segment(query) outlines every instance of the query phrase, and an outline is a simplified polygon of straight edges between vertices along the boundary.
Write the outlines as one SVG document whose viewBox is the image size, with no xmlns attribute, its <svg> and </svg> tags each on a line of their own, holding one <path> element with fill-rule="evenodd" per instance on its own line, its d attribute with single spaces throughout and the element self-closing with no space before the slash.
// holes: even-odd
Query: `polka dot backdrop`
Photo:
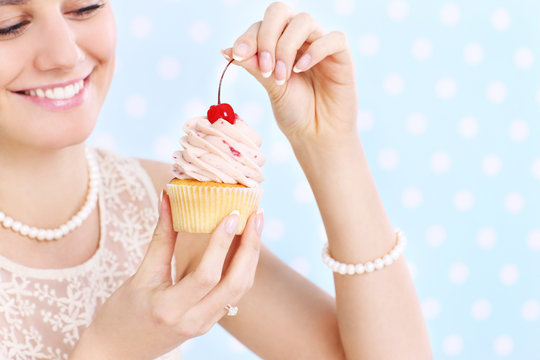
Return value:
<svg viewBox="0 0 540 360">
<path fill-rule="evenodd" d="M 365 149 L 381 195 L 394 224 L 405 230 L 410 241 L 406 254 L 426 319 L 436 359 L 530 359 L 538 357 L 540 332 L 540 289 L 537 285 L 540 272 L 540 165 L 539 134 L 540 70 L 538 64 L 540 37 L 540 3 L 532 0 L 429 1 L 411 0 L 361 1 L 350 0 L 316 1 L 298 0 L 288 2 L 299 11 L 308 11 L 327 29 L 339 29 L 347 34 L 356 62 L 360 109 L 358 123 Z M 177 148 L 183 122 L 193 116 L 204 114 L 208 106 L 216 102 L 219 76 L 225 63 L 218 50 L 229 46 L 252 23 L 260 19 L 268 1 L 227 0 L 196 2 L 173 0 L 154 2 L 135 0 L 127 2 L 113 1 L 117 17 L 118 57 L 116 77 L 91 143 L 129 155 L 171 161 L 171 154 Z M 264 242 L 292 267 L 332 293 L 331 275 L 318 258 L 325 235 L 312 193 L 287 142 L 275 124 L 264 90 L 245 72 L 233 67 L 225 78 L 222 95 L 264 138 L 263 150 L 267 157 L 264 204 L 267 215 Z M 220 328 L 216 328 L 207 335 L 183 344 L 186 359 L 254 359 L 258 358 Z"/>
</svg>

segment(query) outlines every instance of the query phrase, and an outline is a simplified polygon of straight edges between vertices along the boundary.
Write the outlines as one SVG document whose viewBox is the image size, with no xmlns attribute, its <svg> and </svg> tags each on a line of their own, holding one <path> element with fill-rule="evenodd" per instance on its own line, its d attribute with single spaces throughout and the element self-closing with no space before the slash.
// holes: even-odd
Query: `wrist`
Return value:
<svg viewBox="0 0 540 360">
<path fill-rule="evenodd" d="M 363 153 L 360 137 L 356 131 L 338 135 L 310 137 L 305 137 L 297 136 L 289 138 L 293 151 L 300 163 L 312 161 L 319 163 L 322 161 L 334 162 L 337 157 L 354 157 L 358 160 L 358 155 Z"/>
</svg>

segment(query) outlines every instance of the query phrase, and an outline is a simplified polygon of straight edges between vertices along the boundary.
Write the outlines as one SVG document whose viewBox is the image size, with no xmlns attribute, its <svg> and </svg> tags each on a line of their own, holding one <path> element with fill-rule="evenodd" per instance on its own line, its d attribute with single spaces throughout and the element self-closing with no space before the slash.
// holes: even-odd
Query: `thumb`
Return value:
<svg viewBox="0 0 540 360">
<path fill-rule="evenodd" d="M 244 68 L 246 70 L 260 83 L 261 83 L 269 95 L 271 99 L 280 97 L 286 89 L 286 85 L 277 85 L 274 77 L 273 73 L 267 78 L 263 77 L 261 71 L 259 67 L 258 58 L 258 53 L 255 53 L 254 55 L 241 61 L 236 60 L 232 63 Z M 227 49 L 220 51 L 226 60 L 231 61 L 233 52 L 232 47 Z"/>
<path fill-rule="evenodd" d="M 160 284 L 167 281 L 171 281 L 171 264 L 176 242 L 177 234 L 173 228 L 169 196 L 163 190 L 160 206 L 160 215 L 150 243 L 148 249 L 139 269 L 140 275 L 153 282 L 157 282 Z"/>
</svg>

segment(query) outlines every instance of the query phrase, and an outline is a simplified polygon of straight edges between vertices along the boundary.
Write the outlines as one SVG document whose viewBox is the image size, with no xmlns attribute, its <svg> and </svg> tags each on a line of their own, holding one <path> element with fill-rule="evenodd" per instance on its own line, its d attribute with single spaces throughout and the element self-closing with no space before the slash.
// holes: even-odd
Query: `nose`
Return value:
<svg viewBox="0 0 540 360">
<path fill-rule="evenodd" d="M 67 71 L 71 70 L 84 59 L 84 53 L 78 45 L 76 41 L 76 34 L 65 19 L 60 15 L 50 19 L 45 23 L 43 23 L 40 29 L 41 45 L 36 55 L 34 63 L 35 67 L 42 71 L 58 70 Z"/>
</svg>

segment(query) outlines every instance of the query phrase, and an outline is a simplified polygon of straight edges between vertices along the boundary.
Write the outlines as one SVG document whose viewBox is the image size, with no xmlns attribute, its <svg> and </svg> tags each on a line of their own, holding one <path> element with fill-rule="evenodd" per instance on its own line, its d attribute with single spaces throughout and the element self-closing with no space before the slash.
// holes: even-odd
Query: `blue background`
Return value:
<svg viewBox="0 0 540 360">
<path fill-rule="evenodd" d="M 339 29 L 347 34 L 356 63 L 360 105 L 359 126 L 367 156 L 380 192 L 393 223 L 405 230 L 410 241 L 406 254 L 426 319 L 436 359 L 540 359 L 540 264 L 540 215 L 539 87 L 540 2 L 488 0 L 467 1 L 413 0 L 357 1 L 353 0 L 316 1 L 298 0 L 289 2 L 298 11 L 309 11 L 327 30 Z M 248 26 L 261 19 L 268 1 L 227 0 L 199 1 L 129 1 L 112 1 L 116 13 L 118 34 L 118 60 L 116 76 L 98 126 L 89 143 L 128 155 L 171 161 L 171 153 L 177 149 L 183 122 L 194 116 L 204 114 L 208 106 L 216 102 L 218 80 L 225 63 L 218 50 L 229 47 Z M 267 215 L 264 242 L 286 262 L 332 293 L 331 273 L 322 265 L 319 254 L 325 235 L 313 196 L 284 136 L 276 126 L 263 88 L 240 68 L 231 68 L 226 76 L 221 96 L 264 137 L 263 151 L 267 157 L 264 207 Z M 258 358 L 219 327 L 202 337 L 184 344 L 185 359 L 254 359 Z"/>
</svg>

